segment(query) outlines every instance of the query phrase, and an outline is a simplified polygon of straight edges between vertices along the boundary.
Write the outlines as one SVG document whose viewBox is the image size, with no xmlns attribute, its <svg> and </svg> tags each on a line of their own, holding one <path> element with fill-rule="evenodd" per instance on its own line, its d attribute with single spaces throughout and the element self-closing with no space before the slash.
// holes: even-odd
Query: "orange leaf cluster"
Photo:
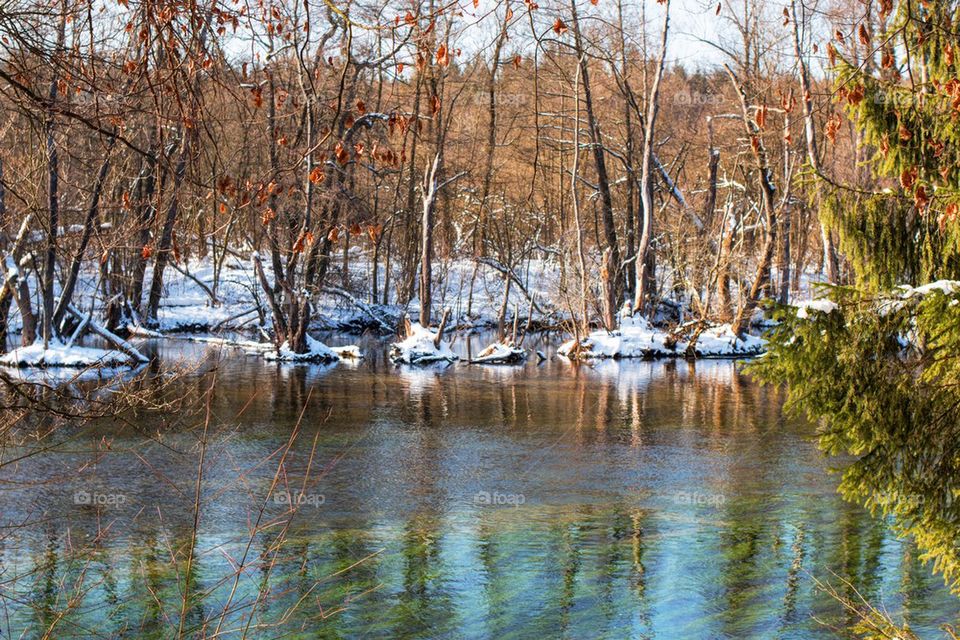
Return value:
<svg viewBox="0 0 960 640">
<path fill-rule="evenodd" d="M 766 104 L 762 104 L 757 111 L 755 117 L 755 123 L 757 127 L 761 131 L 765 129 L 767 115 L 768 109 Z"/>
<path fill-rule="evenodd" d="M 441 44 L 438 49 L 436 55 L 436 62 L 441 66 L 445 67 L 449 66 L 450 61 L 449 54 L 447 48 L 445 44 Z"/>
<path fill-rule="evenodd" d="M 899 179 L 901 187 L 905 190 L 911 190 L 916 181 L 918 173 L 916 167 L 912 167 L 903 170 L 900 175 Z"/>
<path fill-rule="evenodd" d="M 827 139 L 832 143 L 836 143 L 836 137 L 841 125 L 841 118 L 839 114 L 835 114 L 826 121 L 824 132 Z"/>
<path fill-rule="evenodd" d="M 391 136 L 394 133 L 395 129 L 399 131 L 401 135 L 405 135 L 409 127 L 410 119 L 406 116 L 394 112 L 390 114 L 388 121 L 388 131 Z"/>
<path fill-rule="evenodd" d="M 929 198 L 923 185 L 917 187 L 914 193 L 914 203 L 918 211 L 923 214 L 929 203 Z"/>
<path fill-rule="evenodd" d="M 947 223 L 955 223 L 960 215 L 960 206 L 954 201 L 947 205 L 945 210 L 938 218 L 938 224 L 941 232 L 944 230 Z"/>
</svg>

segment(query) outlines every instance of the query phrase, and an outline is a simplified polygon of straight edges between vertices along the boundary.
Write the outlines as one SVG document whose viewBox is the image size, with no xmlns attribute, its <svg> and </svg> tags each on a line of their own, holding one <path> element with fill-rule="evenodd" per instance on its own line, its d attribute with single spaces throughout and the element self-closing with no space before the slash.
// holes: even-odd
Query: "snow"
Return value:
<svg viewBox="0 0 960 640">
<path fill-rule="evenodd" d="M 876 303 L 877 313 L 882 317 L 901 310 L 910 305 L 916 303 L 933 294 L 941 294 L 947 296 L 954 296 L 960 292 L 960 281 L 950 280 L 939 280 L 919 286 L 900 285 L 894 290 L 893 295 L 882 296 Z"/>
<path fill-rule="evenodd" d="M 470 364 L 514 364 L 523 362 L 527 356 L 526 351 L 511 344 L 506 344 L 498 342 L 490 345 L 484 349 L 474 358 L 469 361 Z"/>
<path fill-rule="evenodd" d="M 208 294 L 192 279 L 175 270 L 165 272 L 164 294 L 158 314 L 157 329 L 163 332 L 189 332 L 251 329 L 259 324 L 253 292 L 259 292 L 259 283 L 249 261 L 231 256 L 224 263 L 216 289 L 217 303 L 212 303 Z M 405 306 L 398 304 L 392 291 L 389 304 L 383 304 L 382 297 L 373 303 L 369 295 L 372 267 L 371 257 L 352 247 L 348 274 L 336 273 L 315 300 L 310 329 L 360 332 L 371 327 L 382 333 L 397 326 L 405 312 L 417 312 L 416 297 Z M 435 269 L 437 276 L 433 296 L 438 308 L 451 306 L 450 326 L 459 328 L 496 325 L 503 297 L 504 283 L 503 274 L 494 266 L 483 264 L 477 266 L 471 258 L 437 262 Z M 543 313 L 534 310 L 534 315 L 554 325 L 562 315 L 551 301 L 559 299 L 559 270 L 552 260 L 531 260 L 513 269 Z M 211 289 L 216 278 L 211 258 L 184 260 L 179 267 Z M 511 289 L 508 308 L 526 314 L 530 301 L 515 283 Z M 269 261 L 264 261 L 263 266 L 269 281 L 273 278 Z M 383 264 L 378 266 L 381 287 L 385 276 Z M 473 284 L 472 304 L 467 311 L 471 280 Z M 401 276 L 395 271 L 390 280 L 395 283 Z M 146 282 L 151 282 L 152 271 L 148 270 Z M 341 266 L 335 260 L 331 266 Z M 267 312 L 266 323 L 271 323 Z"/>
<path fill-rule="evenodd" d="M 296 353 L 290 349 L 289 342 L 284 342 L 278 350 L 272 350 L 264 352 L 264 358 L 268 360 L 288 362 L 334 362 L 340 359 L 340 356 L 333 350 L 323 343 L 309 336 L 306 338 L 308 349 L 308 353 Z"/>
<path fill-rule="evenodd" d="M 795 305 L 797 309 L 796 316 L 802 319 L 808 318 L 811 311 L 825 314 L 829 314 L 839 309 L 839 306 L 834 302 L 828 299 L 816 299 L 802 302 Z"/>
<path fill-rule="evenodd" d="M 116 382 L 133 380 L 137 374 L 143 371 L 146 365 L 140 364 L 132 367 L 125 365 L 121 367 L 95 367 L 83 368 L 79 367 L 13 368 L 2 367 L 4 376 L 22 382 L 52 386 L 58 386 L 83 382 L 95 381 L 112 383 Z"/>
<path fill-rule="evenodd" d="M 45 350 L 42 340 L 38 340 L 31 345 L 14 349 L 0 357 L 0 365 L 11 367 L 28 367 L 37 368 L 60 367 L 80 368 L 95 367 L 113 367 L 129 365 L 132 359 L 119 351 L 77 346 L 69 346 L 59 341 L 51 341 Z"/>
<path fill-rule="evenodd" d="M 449 344 L 439 341 L 439 347 L 435 346 L 437 342 L 437 333 L 423 327 L 418 323 L 411 323 L 410 335 L 403 341 L 391 345 L 390 356 L 395 363 L 416 364 L 423 364 L 442 361 L 451 362 L 456 361 L 459 357 L 451 351 Z"/>
<path fill-rule="evenodd" d="M 960 291 L 960 281 L 948 280 L 939 280 L 917 287 L 913 287 L 906 285 L 901 285 L 898 288 L 903 298 L 909 298 L 919 296 L 926 296 L 935 293 L 941 293 L 945 295 L 950 295 Z"/>
<path fill-rule="evenodd" d="M 620 330 L 611 332 L 601 330 L 592 332 L 581 343 L 579 357 L 587 359 L 600 358 L 653 358 L 686 356 L 690 345 L 689 339 L 684 337 L 677 338 L 675 343 L 671 332 L 651 326 L 644 318 L 625 318 Z M 733 332 L 729 324 L 710 326 L 701 332 L 693 348 L 695 354 L 699 357 L 737 357 L 757 355 L 765 350 L 766 341 L 760 337 L 749 335 L 739 338 Z M 559 347 L 558 354 L 573 358 L 577 340 L 570 340 Z"/>
<path fill-rule="evenodd" d="M 251 320 L 257 320 L 255 309 L 250 309 L 248 316 L 235 317 L 251 306 L 246 303 L 236 304 L 224 303 L 218 306 L 210 306 L 207 301 L 177 305 L 167 304 L 158 310 L 158 327 L 161 332 L 186 332 L 198 330 L 206 330 L 220 327 L 239 328 Z"/>
<path fill-rule="evenodd" d="M 234 345 L 258 354 L 274 351 L 273 359 L 285 360 L 290 353 L 276 352 L 271 345 L 255 341 L 254 335 L 266 336 L 272 327 L 269 311 L 264 309 L 263 326 L 256 308 L 260 285 L 245 251 L 239 249 L 216 265 L 212 255 L 181 260 L 175 268 L 166 271 L 157 324 L 147 327 L 134 317 L 127 327 L 133 335 L 160 339 L 174 333 L 243 333 L 250 340 Z M 436 308 L 451 308 L 448 327 L 459 330 L 496 325 L 499 314 L 504 305 L 505 269 L 513 281 L 506 304 L 511 314 L 519 313 L 523 324 L 531 311 L 535 327 L 556 327 L 571 319 L 563 306 L 557 255 L 545 250 L 542 255 L 507 266 L 493 261 L 478 263 L 471 258 L 453 258 L 436 262 L 433 295 Z M 416 298 L 405 305 L 399 304 L 392 286 L 386 302 L 380 294 L 374 302 L 370 293 L 373 266 L 371 253 L 352 247 L 347 273 L 335 259 L 327 285 L 312 299 L 311 332 L 330 330 L 355 334 L 371 328 L 384 335 L 399 325 L 404 314 L 416 311 Z M 686 343 L 682 341 L 671 347 L 664 343 L 670 329 L 654 328 L 642 317 L 626 316 L 619 333 L 594 332 L 588 339 L 599 357 L 653 357 L 684 354 Z M 401 362 L 454 361 L 455 357 L 448 345 L 432 347 L 433 333 L 426 331 L 396 344 L 396 359 Z M 705 356 L 744 355 L 763 348 L 750 339 L 739 341 L 716 328 L 703 332 L 696 349 Z M 100 279 L 96 268 L 82 272 L 75 297 L 88 301 L 95 318 L 102 312 L 103 302 L 95 293 Z M 664 312 L 653 319 L 659 327 L 668 326 L 686 315 L 682 303 L 660 308 Z M 21 319 L 15 305 L 11 310 L 10 329 L 15 333 L 20 327 Z M 383 263 L 377 265 L 381 287 L 386 274 Z M 331 357 L 323 349 L 307 358 Z M 351 357 L 348 353 L 330 349 L 337 358 Z M 153 267 L 149 267 L 144 282 L 151 283 Z M 269 261 L 264 262 L 268 280 L 272 278 Z M 32 290 L 36 285 L 33 272 L 28 274 Z M 389 281 L 396 282 L 401 274 L 392 272 Z M 492 359 L 505 355 L 497 352 Z"/>
<path fill-rule="evenodd" d="M 342 359 L 349 359 L 358 360 L 363 358 L 361 351 L 357 345 L 347 345 L 345 346 L 333 347 L 329 348 Z"/>
<path fill-rule="evenodd" d="M 132 335 L 151 338 L 165 338 L 164 334 L 158 331 L 151 330 L 140 325 L 128 324 L 126 328 L 128 332 Z"/>
<path fill-rule="evenodd" d="M 695 346 L 696 352 L 700 355 L 706 357 L 741 356 L 746 355 L 758 355 L 766 349 L 766 340 L 758 336 L 750 335 L 745 335 L 741 338 L 735 335 L 730 324 L 723 324 L 709 328 L 702 332 Z"/>
<path fill-rule="evenodd" d="M 523 323 L 532 308 L 535 326 L 557 327 L 570 317 L 565 307 L 560 279 L 559 256 L 545 250 L 542 254 L 507 266 L 492 259 L 478 263 L 472 258 L 451 258 L 437 261 L 434 270 L 433 298 L 436 308 L 451 308 L 448 327 L 460 329 L 496 326 L 504 302 L 504 270 L 510 271 L 512 283 L 506 305 L 510 314 L 519 313 Z M 129 329 L 145 337 L 150 330 L 160 333 L 252 332 L 260 328 L 261 318 L 256 311 L 257 299 L 261 301 L 260 284 L 246 252 L 240 247 L 228 257 L 214 256 L 184 258 L 165 272 L 163 290 L 156 323 L 146 327 L 147 318 L 133 318 Z M 342 271 L 342 262 L 333 259 L 327 282 L 312 300 L 311 331 L 337 331 L 360 333 L 371 328 L 382 334 L 390 334 L 406 313 L 418 314 L 416 298 L 401 305 L 392 286 L 386 301 L 380 291 L 374 300 L 372 294 L 373 254 L 353 246 L 347 272 Z M 78 283 L 75 300 L 83 300 L 86 311 L 90 300 L 96 317 L 101 317 L 104 302 L 97 290 L 100 280 L 97 265 L 86 265 Z M 20 329 L 21 320 L 14 304 L 10 319 L 11 332 Z M 400 281 L 399 261 L 393 261 L 389 282 Z M 376 266 L 381 289 L 387 276 L 381 260 Z M 272 321 L 268 310 L 264 309 L 264 329 L 269 330 Z M 31 290 L 36 290 L 35 273 L 31 270 L 28 277 Z M 145 278 L 146 289 L 152 281 L 153 271 L 149 266 Z M 270 260 L 263 263 L 268 280 L 272 280 Z"/>
<path fill-rule="evenodd" d="M 282 345 L 280 350 L 275 349 L 273 344 L 268 342 L 259 342 L 252 340 L 234 339 L 212 336 L 184 336 L 183 340 L 216 346 L 239 348 L 248 354 L 262 356 L 267 360 L 285 362 L 336 362 L 341 360 L 354 361 L 362 359 L 363 355 L 358 346 L 354 345 L 331 347 L 307 335 L 307 341 L 310 351 L 304 354 L 295 354 L 286 342 Z"/>
</svg>

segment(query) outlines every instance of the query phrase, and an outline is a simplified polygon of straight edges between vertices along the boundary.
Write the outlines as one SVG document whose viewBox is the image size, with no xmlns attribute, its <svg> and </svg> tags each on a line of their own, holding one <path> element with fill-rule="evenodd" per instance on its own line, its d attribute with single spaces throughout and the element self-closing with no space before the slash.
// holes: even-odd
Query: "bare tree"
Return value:
<svg viewBox="0 0 960 640">
<path fill-rule="evenodd" d="M 637 251 L 637 262 L 635 290 L 633 305 L 634 314 L 642 314 L 645 310 L 652 274 L 648 272 L 648 257 L 653 230 L 654 200 L 653 196 L 654 178 L 654 151 L 656 124 L 659 111 L 659 102 L 660 88 L 666 59 L 670 2 L 666 0 L 664 4 L 664 18 L 661 34 L 661 48 L 647 102 L 647 112 L 644 124 L 644 139 L 642 152 L 640 185 L 641 183 L 642 220 L 640 226 L 641 233 Z"/>
</svg>

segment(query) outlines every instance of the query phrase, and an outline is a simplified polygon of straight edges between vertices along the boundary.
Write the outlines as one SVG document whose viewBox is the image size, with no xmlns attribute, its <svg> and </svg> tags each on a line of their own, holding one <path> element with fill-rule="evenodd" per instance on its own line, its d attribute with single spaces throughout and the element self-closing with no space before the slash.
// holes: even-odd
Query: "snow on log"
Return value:
<svg viewBox="0 0 960 640">
<path fill-rule="evenodd" d="M 497 342 L 490 345 L 484 349 L 474 358 L 469 361 L 469 364 L 489 364 L 496 365 L 521 363 L 526 360 L 527 352 L 523 349 L 517 347 L 510 343 L 501 343 Z"/>
<path fill-rule="evenodd" d="M 303 354 L 295 354 L 285 342 L 278 351 L 271 342 L 259 342 L 252 340 L 233 339 L 210 336 L 186 336 L 184 340 L 224 347 L 232 347 L 241 349 L 250 355 L 258 355 L 269 361 L 290 362 L 319 362 L 324 363 L 342 360 L 360 360 L 364 357 L 358 346 L 354 345 L 331 347 L 307 335 L 307 341 L 310 351 Z"/>
<path fill-rule="evenodd" d="M 760 337 L 748 335 L 742 338 L 735 335 L 729 324 L 709 326 L 687 338 L 677 331 L 667 331 L 653 327 L 643 317 L 636 317 L 629 322 L 625 319 L 619 331 L 608 332 L 603 330 L 593 332 L 577 344 L 576 340 L 569 340 L 558 349 L 559 354 L 572 359 L 627 358 L 699 357 L 706 358 L 743 357 L 758 355 L 765 350 L 766 341 Z"/>
<path fill-rule="evenodd" d="M 410 323 L 405 340 L 392 344 L 390 350 L 390 358 L 394 363 L 415 364 L 424 364 L 443 361 L 452 362 L 457 360 L 458 356 L 453 353 L 447 343 L 440 342 L 441 333 L 431 331 L 417 323 Z"/>
<path fill-rule="evenodd" d="M 284 362 L 299 362 L 322 363 L 335 362 L 341 359 L 339 354 L 325 344 L 307 335 L 306 339 L 308 351 L 304 353 L 296 353 L 290 347 L 288 342 L 284 342 L 279 349 L 266 351 L 264 353 L 264 358 L 268 360 Z"/>
<path fill-rule="evenodd" d="M 342 359 L 351 359 L 358 360 L 364 358 L 358 346 L 354 345 L 345 345 L 347 346 L 331 347 L 331 350 L 335 353 Z"/>
<path fill-rule="evenodd" d="M 377 315 L 374 312 L 370 307 L 342 288 L 336 287 L 323 287 L 324 292 L 339 296 L 347 300 L 366 315 L 372 319 L 376 323 L 380 330 L 386 333 L 392 333 L 395 329 Z"/>
<path fill-rule="evenodd" d="M 149 358 L 142 353 L 131 344 L 125 340 L 121 338 L 90 318 L 86 316 L 72 305 L 69 302 L 66 307 L 67 311 L 81 322 L 86 322 L 90 330 L 106 340 L 115 347 L 135 361 L 141 363 L 149 362 Z"/>
</svg>

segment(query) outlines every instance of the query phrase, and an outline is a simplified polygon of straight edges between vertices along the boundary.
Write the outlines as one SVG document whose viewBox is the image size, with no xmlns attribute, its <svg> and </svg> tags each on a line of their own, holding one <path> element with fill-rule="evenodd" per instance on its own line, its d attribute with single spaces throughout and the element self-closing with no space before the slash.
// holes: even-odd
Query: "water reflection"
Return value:
<svg viewBox="0 0 960 640">
<path fill-rule="evenodd" d="M 161 344 L 164 359 L 208 354 L 208 372 L 178 381 L 184 392 L 202 398 L 215 374 L 219 383 L 211 397 L 198 534 L 193 536 L 193 504 L 202 422 L 181 415 L 138 416 L 135 427 L 110 420 L 79 431 L 52 450 L 0 469 L 2 600 L 6 635 L 34 634 L 55 624 L 58 637 L 169 637 L 180 626 L 202 634 L 252 623 L 250 637 L 300 633 L 305 637 L 514 638 L 526 637 L 627 638 L 831 638 L 833 632 L 813 619 L 843 625 L 841 605 L 815 587 L 814 579 L 842 578 L 865 596 L 906 617 L 918 632 L 932 629 L 955 613 L 955 601 L 919 563 L 913 549 L 862 510 L 839 499 L 806 424 L 783 419 L 779 392 L 751 384 L 729 362 L 603 362 L 591 367 L 554 359 L 515 367 L 394 368 L 372 341 L 365 360 L 356 366 L 279 366 L 233 353 L 209 353 L 209 346 Z M 269 494 L 279 457 L 299 422 L 300 433 L 286 456 L 282 486 L 315 497 L 292 518 Z M 480 339 L 458 341 L 456 349 L 483 348 Z M 234 575 L 246 554 L 236 594 L 230 598 Z"/>
</svg>

